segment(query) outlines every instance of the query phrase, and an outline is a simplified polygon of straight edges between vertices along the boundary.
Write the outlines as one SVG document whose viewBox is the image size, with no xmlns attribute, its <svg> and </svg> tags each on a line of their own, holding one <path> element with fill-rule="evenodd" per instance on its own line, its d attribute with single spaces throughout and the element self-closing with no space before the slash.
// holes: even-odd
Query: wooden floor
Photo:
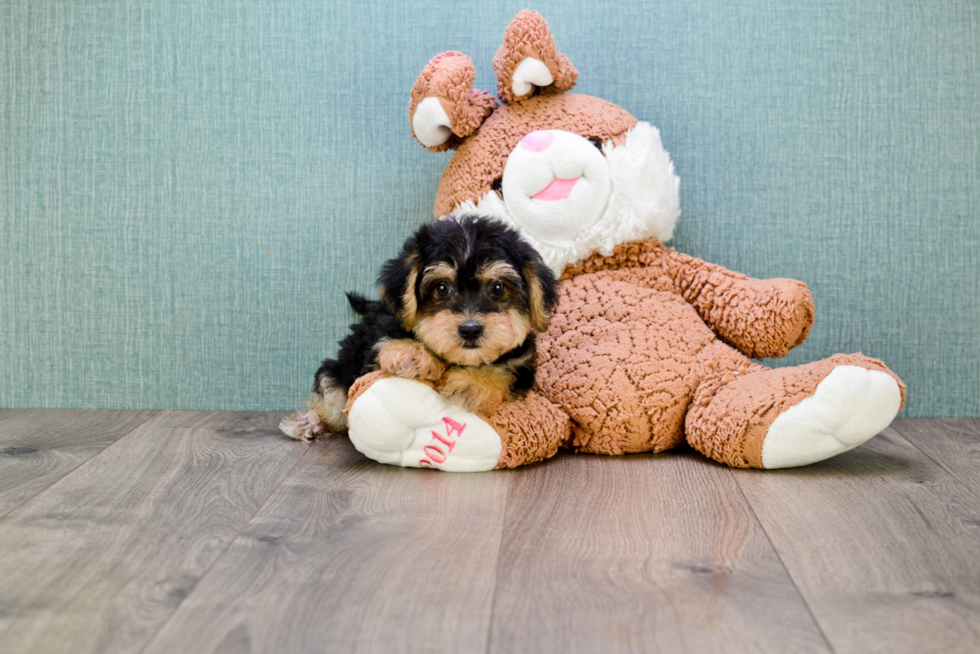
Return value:
<svg viewBox="0 0 980 654">
<path fill-rule="evenodd" d="M 299 444 L 278 434 L 279 414 L 166 412 L 0 410 L 0 652 L 560 652 L 980 652 L 980 420 L 901 420 L 865 446 L 819 465 L 788 471 L 729 470 L 690 451 L 611 458 L 563 453 L 548 462 L 515 471 L 453 474 L 385 467 L 366 460 L 344 439 Z"/>
</svg>

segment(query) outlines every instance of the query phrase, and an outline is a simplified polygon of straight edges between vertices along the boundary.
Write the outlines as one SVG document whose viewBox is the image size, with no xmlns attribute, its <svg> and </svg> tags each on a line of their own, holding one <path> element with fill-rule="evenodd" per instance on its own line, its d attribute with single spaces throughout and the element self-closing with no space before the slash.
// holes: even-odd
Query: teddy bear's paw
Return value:
<svg viewBox="0 0 980 654">
<path fill-rule="evenodd" d="M 901 406 L 901 392 L 895 379 L 887 373 L 858 366 L 843 365 L 835 368 L 817 386 L 814 394 L 788 409 L 778 416 L 769 427 L 762 444 L 762 464 L 765 469 L 795 467 L 820 461 L 854 448 L 881 432 L 891 423 Z"/>
<path fill-rule="evenodd" d="M 356 449 L 375 461 L 399 466 L 432 468 L 447 471 L 466 472 L 491 470 L 497 466 L 502 452 L 501 438 L 492 427 L 476 415 L 451 404 L 429 386 L 415 381 L 392 377 L 377 381 L 354 401 L 348 413 L 349 436 Z"/>
</svg>

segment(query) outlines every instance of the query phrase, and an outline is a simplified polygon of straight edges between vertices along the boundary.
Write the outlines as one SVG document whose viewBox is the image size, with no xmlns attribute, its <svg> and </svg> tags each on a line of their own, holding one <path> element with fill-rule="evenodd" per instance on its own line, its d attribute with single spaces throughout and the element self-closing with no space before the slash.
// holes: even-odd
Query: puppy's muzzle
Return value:
<svg viewBox="0 0 980 654">
<path fill-rule="evenodd" d="M 482 335 L 484 330 L 483 325 L 473 320 L 468 320 L 460 323 L 458 327 L 458 334 L 464 342 L 464 347 L 469 348 L 477 348 L 477 342 Z"/>
</svg>

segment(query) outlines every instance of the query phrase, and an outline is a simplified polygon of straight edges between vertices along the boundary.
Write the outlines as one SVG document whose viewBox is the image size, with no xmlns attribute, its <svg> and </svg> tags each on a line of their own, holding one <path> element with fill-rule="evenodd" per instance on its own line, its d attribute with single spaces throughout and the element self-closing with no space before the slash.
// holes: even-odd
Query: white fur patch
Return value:
<svg viewBox="0 0 980 654">
<path fill-rule="evenodd" d="M 837 366 L 819 383 L 813 395 L 784 411 L 771 424 L 763 441 L 762 454 L 763 467 L 767 469 L 803 466 L 826 459 L 854 448 L 881 432 L 889 425 L 899 410 L 901 402 L 901 392 L 895 379 L 886 373 L 857 366 Z"/>
<path fill-rule="evenodd" d="M 659 131 L 647 122 L 639 122 L 627 135 L 625 146 L 613 146 L 608 142 L 603 148 L 612 181 L 612 191 L 600 219 L 581 232 L 565 234 L 561 237 L 539 238 L 522 227 L 518 218 L 509 213 L 504 203 L 495 192 L 489 192 L 477 203 L 463 202 L 449 215 L 456 216 L 474 213 L 496 218 L 516 228 L 529 243 L 533 245 L 556 274 L 560 275 L 567 265 L 577 263 L 597 251 L 605 255 L 611 254 L 614 247 L 622 243 L 650 238 L 665 242 L 671 239 L 680 213 L 679 190 L 680 183 L 669 155 L 663 147 Z"/>
</svg>

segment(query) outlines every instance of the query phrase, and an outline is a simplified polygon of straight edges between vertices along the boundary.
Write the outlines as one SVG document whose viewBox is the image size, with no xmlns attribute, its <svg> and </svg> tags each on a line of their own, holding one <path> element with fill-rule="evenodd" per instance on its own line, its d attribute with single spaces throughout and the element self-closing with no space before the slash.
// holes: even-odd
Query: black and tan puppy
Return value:
<svg viewBox="0 0 980 654">
<path fill-rule="evenodd" d="M 316 374 L 309 409 L 295 413 L 279 425 L 292 438 L 309 440 L 326 433 L 344 434 L 348 426 L 343 412 L 349 388 L 359 376 L 378 369 L 394 375 L 432 382 L 444 397 L 470 411 L 488 412 L 499 403 L 522 396 L 533 385 L 535 368 L 535 331 L 545 331 L 557 299 L 556 279 L 535 249 L 521 239 L 516 231 L 492 219 L 469 216 L 457 219 L 445 218 L 424 226 L 407 240 L 400 255 L 385 264 L 378 278 L 381 301 L 371 301 L 354 294 L 347 294 L 352 308 L 364 317 L 341 342 L 337 359 L 326 359 Z"/>
</svg>

